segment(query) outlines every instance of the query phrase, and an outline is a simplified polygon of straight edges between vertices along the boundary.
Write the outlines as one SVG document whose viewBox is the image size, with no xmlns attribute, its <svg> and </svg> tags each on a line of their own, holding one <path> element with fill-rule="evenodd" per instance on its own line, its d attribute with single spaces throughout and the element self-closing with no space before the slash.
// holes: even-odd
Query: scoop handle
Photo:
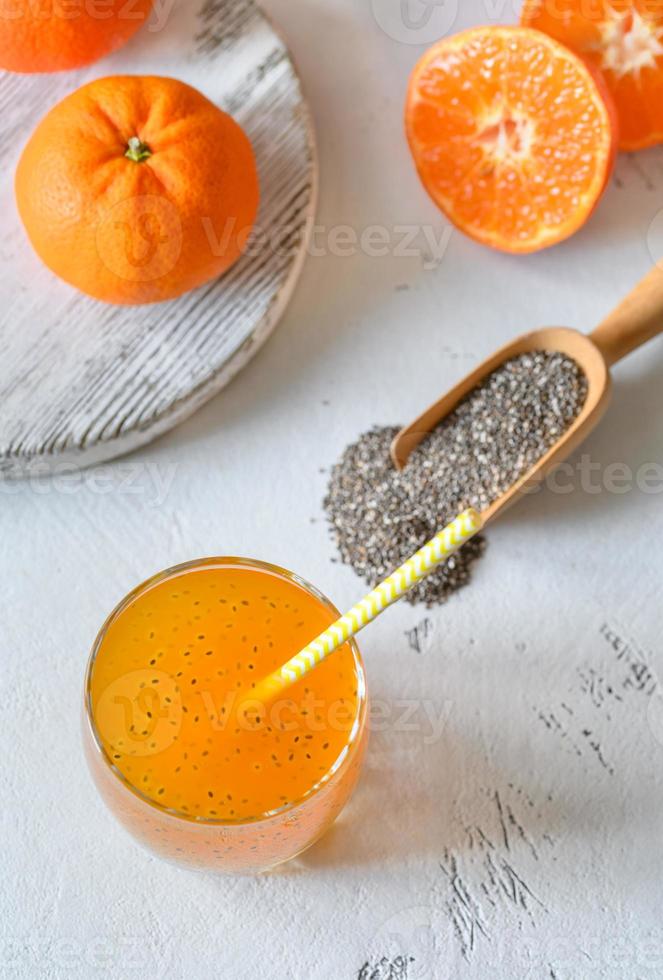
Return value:
<svg viewBox="0 0 663 980">
<path fill-rule="evenodd" d="M 663 331 L 663 264 L 654 267 L 626 297 L 599 325 L 590 336 L 603 355 L 608 365 L 613 365 L 631 352 Z"/>
</svg>

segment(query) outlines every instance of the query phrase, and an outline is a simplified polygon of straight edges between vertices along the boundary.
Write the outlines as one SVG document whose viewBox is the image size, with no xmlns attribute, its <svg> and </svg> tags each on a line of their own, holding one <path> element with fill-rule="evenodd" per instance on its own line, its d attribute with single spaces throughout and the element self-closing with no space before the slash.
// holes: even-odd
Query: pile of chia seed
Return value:
<svg viewBox="0 0 663 980">
<path fill-rule="evenodd" d="M 376 427 L 362 434 L 356 442 L 348 447 L 332 470 L 324 505 L 342 561 L 350 566 L 373 587 L 469 505 L 481 511 L 501 495 L 555 444 L 581 411 L 587 395 L 586 377 L 576 363 L 562 354 L 541 351 L 515 356 L 490 375 L 414 450 L 402 472 L 397 471 L 388 452 L 398 427 Z M 407 595 L 408 601 L 440 604 L 470 580 L 472 563 L 485 552 L 485 539 L 478 535 Z"/>
</svg>

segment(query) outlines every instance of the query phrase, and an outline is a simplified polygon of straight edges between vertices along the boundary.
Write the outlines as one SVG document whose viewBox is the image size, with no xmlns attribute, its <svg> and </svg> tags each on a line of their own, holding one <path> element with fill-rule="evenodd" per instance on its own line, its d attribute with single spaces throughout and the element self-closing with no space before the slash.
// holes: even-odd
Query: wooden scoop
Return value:
<svg viewBox="0 0 663 980">
<path fill-rule="evenodd" d="M 501 348 L 397 435 L 392 443 L 391 456 L 398 469 L 404 468 L 410 454 L 428 433 L 434 429 L 477 385 L 507 360 L 521 354 L 543 350 L 561 352 L 574 360 L 585 373 L 588 384 L 587 399 L 579 415 L 555 445 L 507 491 L 490 505 L 481 515 L 485 525 L 513 503 L 524 490 L 539 482 L 577 447 L 598 423 L 608 406 L 611 390 L 610 367 L 631 352 L 663 331 L 663 268 L 657 265 L 589 336 L 569 328 L 545 328 L 524 335 Z"/>
</svg>

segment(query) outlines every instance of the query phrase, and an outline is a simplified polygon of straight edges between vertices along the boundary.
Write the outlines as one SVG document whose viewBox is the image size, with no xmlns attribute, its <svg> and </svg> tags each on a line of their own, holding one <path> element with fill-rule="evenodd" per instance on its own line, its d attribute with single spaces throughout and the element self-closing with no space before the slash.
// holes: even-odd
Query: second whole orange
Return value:
<svg viewBox="0 0 663 980">
<path fill-rule="evenodd" d="M 75 69 L 90 64 L 121 47 L 148 21 L 152 8 L 152 0 L 0 0 L 0 69 L 21 73 L 55 72 Z"/>
</svg>

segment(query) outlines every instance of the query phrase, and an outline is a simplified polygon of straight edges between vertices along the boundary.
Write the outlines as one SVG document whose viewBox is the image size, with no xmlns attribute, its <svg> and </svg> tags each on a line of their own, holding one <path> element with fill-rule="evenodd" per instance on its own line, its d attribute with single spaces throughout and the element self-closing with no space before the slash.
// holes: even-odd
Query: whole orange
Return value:
<svg viewBox="0 0 663 980">
<path fill-rule="evenodd" d="M 77 68 L 91 63 L 122 46 L 146 22 L 151 10 L 153 0 L 0 0 L 0 68 L 21 73 L 49 72 Z"/>
<path fill-rule="evenodd" d="M 239 258 L 255 220 L 259 199 L 258 177 L 251 144 L 239 125 L 194 88 L 170 78 L 117 76 L 95 81 L 75 91 L 52 109 L 40 123 L 23 152 L 16 171 L 15 187 L 18 209 L 34 249 L 55 274 L 87 294 L 110 303 L 137 304 L 171 299 L 222 274 Z"/>
</svg>

